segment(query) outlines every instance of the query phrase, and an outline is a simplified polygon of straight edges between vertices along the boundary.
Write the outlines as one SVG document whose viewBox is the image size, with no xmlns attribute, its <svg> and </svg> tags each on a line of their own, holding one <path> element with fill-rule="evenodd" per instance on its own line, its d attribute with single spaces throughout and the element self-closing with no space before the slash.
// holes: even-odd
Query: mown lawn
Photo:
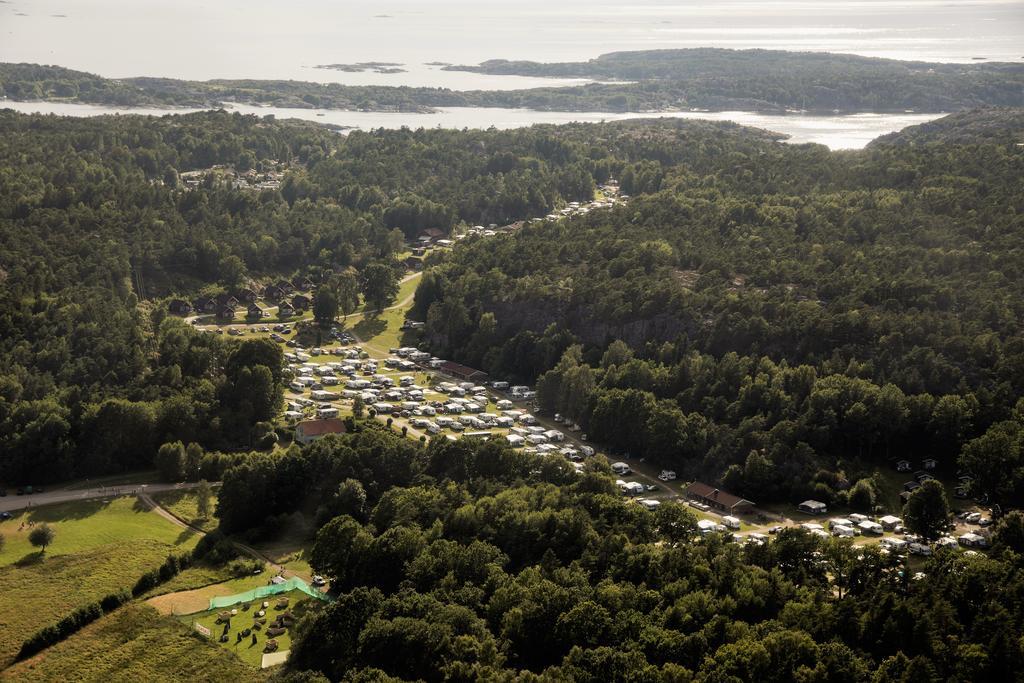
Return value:
<svg viewBox="0 0 1024 683">
<path fill-rule="evenodd" d="M 29 542 L 30 522 L 34 525 L 48 523 L 56 532 L 55 541 L 45 550 L 48 558 L 80 552 L 109 544 L 131 545 L 135 541 L 144 539 L 157 541 L 170 550 L 186 545 L 191 548 L 197 540 L 194 533 L 183 530 L 138 503 L 135 498 L 126 496 L 109 500 L 80 501 L 51 505 L 21 511 L 12 519 L 0 523 L 0 532 L 6 540 L 0 555 L 0 567 L 21 561 L 29 561 L 38 552 Z"/>
<path fill-rule="evenodd" d="M 198 518 L 197 496 L 194 490 L 178 490 L 157 493 L 150 495 L 156 502 L 176 516 L 207 532 L 214 530 L 219 524 L 219 520 L 213 512 L 216 508 L 216 489 L 210 501 L 210 508 L 211 512 L 209 518 Z"/>
<path fill-rule="evenodd" d="M 135 682 L 159 683 L 181 681 L 263 681 L 265 673 L 254 670 L 226 651 L 191 635 L 187 627 L 175 619 L 161 616 L 153 607 L 135 603 L 106 616 L 71 637 L 36 656 L 0 673 L 0 680 L 20 681 Z"/>
<path fill-rule="evenodd" d="M 368 317 L 362 315 L 350 316 L 347 327 L 351 331 L 363 342 L 363 347 L 379 356 L 386 356 L 389 348 L 410 344 L 415 337 L 415 332 L 404 331 L 400 329 L 406 314 L 406 308 L 382 311 L 384 312 Z"/>
<path fill-rule="evenodd" d="M 293 591 L 277 596 L 271 596 L 252 602 L 247 610 L 241 604 L 210 611 L 179 617 L 180 621 L 190 627 L 196 622 L 210 629 L 212 636 L 211 642 L 218 642 L 225 625 L 216 623 L 218 612 L 237 609 L 237 614 L 232 617 L 227 633 L 229 642 L 219 644 L 223 649 L 234 653 L 245 663 L 256 668 L 260 667 L 265 645 L 268 639 L 265 632 L 279 614 L 288 611 L 298 620 L 304 612 L 304 608 L 312 599 L 300 591 Z M 259 610 L 263 601 L 269 602 L 269 607 L 264 611 L 267 622 L 260 631 L 255 631 L 257 637 L 254 645 L 251 635 L 238 642 L 236 634 L 252 627 L 255 613 Z M 288 650 L 291 646 L 291 627 L 285 633 L 274 637 L 279 646 L 278 652 Z M 289 598 L 289 606 L 285 609 L 276 608 L 277 601 L 284 597 Z"/>
</svg>

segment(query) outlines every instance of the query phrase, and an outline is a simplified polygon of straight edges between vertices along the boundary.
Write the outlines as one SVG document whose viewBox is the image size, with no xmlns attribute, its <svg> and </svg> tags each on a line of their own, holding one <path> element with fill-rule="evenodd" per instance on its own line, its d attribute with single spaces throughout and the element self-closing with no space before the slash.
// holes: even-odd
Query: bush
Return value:
<svg viewBox="0 0 1024 683">
<path fill-rule="evenodd" d="M 228 562 L 238 557 L 238 550 L 219 529 L 209 533 L 199 541 L 193 552 L 193 558 L 201 559 L 211 564 L 220 565 Z"/>
<path fill-rule="evenodd" d="M 182 570 L 192 565 L 193 553 L 187 553 L 180 555 L 170 555 L 161 566 L 142 575 L 138 580 L 132 590 L 132 595 L 136 597 L 171 579 Z"/>
<path fill-rule="evenodd" d="M 240 577 L 253 575 L 258 570 L 263 570 L 264 562 L 254 559 L 248 559 L 238 558 L 231 561 L 227 566 L 228 572 L 233 576 Z"/>
</svg>

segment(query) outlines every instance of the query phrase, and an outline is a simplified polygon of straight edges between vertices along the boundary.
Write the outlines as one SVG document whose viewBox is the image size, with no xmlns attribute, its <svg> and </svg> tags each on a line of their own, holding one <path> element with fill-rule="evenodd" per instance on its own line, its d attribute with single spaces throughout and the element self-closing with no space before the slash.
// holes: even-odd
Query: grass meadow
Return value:
<svg viewBox="0 0 1024 683">
<path fill-rule="evenodd" d="M 188 626 L 170 617 L 163 616 L 147 604 L 133 603 L 105 616 L 66 640 L 23 662 L 0 673 L 0 681 L 38 682 L 63 681 L 116 683 L 125 682 L 168 683 L 178 681 L 265 681 L 265 674 L 248 666 L 230 653 L 191 634 Z"/>
<path fill-rule="evenodd" d="M 197 534 L 184 530 L 137 504 L 134 498 L 121 498 L 106 502 L 78 502 L 49 506 L 22 513 L 0 526 L 6 541 L 0 562 L 0 667 L 10 664 L 24 641 L 37 630 L 60 619 L 77 608 L 122 589 L 130 589 L 143 573 L 160 565 L 167 556 L 191 550 L 199 539 Z M 18 531 L 20 524 L 29 520 L 37 524 L 45 521 L 56 530 L 56 539 L 42 555 L 27 542 L 28 528 Z"/>
</svg>

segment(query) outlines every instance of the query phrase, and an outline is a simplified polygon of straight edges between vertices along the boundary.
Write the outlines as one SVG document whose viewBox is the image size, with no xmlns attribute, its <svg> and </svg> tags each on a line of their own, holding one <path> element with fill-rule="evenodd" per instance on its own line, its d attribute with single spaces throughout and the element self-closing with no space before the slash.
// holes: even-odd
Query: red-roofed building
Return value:
<svg viewBox="0 0 1024 683">
<path fill-rule="evenodd" d="M 339 419 L 322 419 L 318 420 L 309 420 L 298 423 L 295 430 L 295 439 L 298 443 L 307 444 L 312 442 L 322 437 L 333 434 L 342 434 L 346 431 L 344 422 Z"/>
<path fill-rule="evenodd" d="M 690 498 L 698 501 L 720 511 L 730 513 L 746 511 L 754 507 L 753 502 L 715 488 L 701 482 L 694 482 L 685 488 L 684 493 Z"/>
<path fill-rule="evenodd" d="M 456 378 L 477 383 L 487 380 L 488 374 L 482 371 L 450 361 L 445 361 L 438 369 L 442 372 Z"/>
</svg>

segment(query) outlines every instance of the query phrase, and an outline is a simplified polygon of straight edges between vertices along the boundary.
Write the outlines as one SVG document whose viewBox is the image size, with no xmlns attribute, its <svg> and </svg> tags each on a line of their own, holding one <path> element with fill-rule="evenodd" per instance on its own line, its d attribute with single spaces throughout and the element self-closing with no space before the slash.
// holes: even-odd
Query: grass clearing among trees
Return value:
<svg viewBox="0 0 1024 683">
<path fill-rule="evenodd" d="M 90 625 L 78 633 L 38 655 L 0 673 L 0 680 L 35 681 L 143 681 L 154 683 L 186 680 L 203 681 L 263 681 L 263 674 L 246 666 L 237 658 L 191 635 L 187 628 L 171 618 L 164 617 L 148 605 L 130 604 Z"/>
<path fill-rule="evenodd" d="M 46 522 L 56 533 L 54 541 L 46 550 L 46 558 L 51 559 L 57 556 L 78 553 L 110 544 L 130 544 L 139 540 L 151 540 L 163 545 L 170 551 L 180 552 L 193 547 L 198 540 L 198 534 L 179 528 L 139 503 L 135 498 L 126 496 L 110 500 L 80 501 L 50 505 L 17 512 L 13 518 L 0 523 L 0 532 L 6 539 L 0 554 L 0 567 L 22 561 L 31 562 L 31 556 L 39 552 L 29 542 L 28 537 L 33 527 Z M 132 575 L 132 582 L 139 577 Z"/>
<path fill-rule="evenodd" d="M 204 519 L 199 517 L 197 506 L 198 497 L 194 490 L 176 490 L 157 493 L 151 495 L 154 501 L 174 515 L 207 532 L 211 531 L 218 526 L 219 520 L 212 511 L 216 509 L 216 491 L 210 496 L 210 506 L 211 514 Z"/>
<path fill-rule="evenodd" d="M 309 598 L 300 591 L 291 591 L 280 595 L 263 598 L 252 601 L 248 610 L 243 610 L 241 604 L 179 617 L 181 621 L 190 627 L 194 623 L 198 623 L 210 629 L 213 635 L 210 641 L 216 643 L 223 630 L 223 624 L 216 623 L 218 613 L 237 609 L 237 614 L 232 617 L 228 634 L 229 638 L 228 642 L 219 644 L 223 649 L 235 653 L 243 662 L 259 669 L 267 640 L 266 630 L 281 613 L 290 612 L 297 620 L 303 612 Z M 253 644 L 251 635 L 237 642 L 236 633 L 251 627 L 254 622 L 253 617 L 264 601 L 270 604 L 265 611 L 266 624 L 256 633 L 258 642 Z M 287 628 L 285 632 L 274 637 L 278 644 L 278 652 L 290 649 L 292 628 Z M 289 606 L 285 609 L 276 609 L 276 603 L 282 598 L 288 598 Z"/>
</svg>

